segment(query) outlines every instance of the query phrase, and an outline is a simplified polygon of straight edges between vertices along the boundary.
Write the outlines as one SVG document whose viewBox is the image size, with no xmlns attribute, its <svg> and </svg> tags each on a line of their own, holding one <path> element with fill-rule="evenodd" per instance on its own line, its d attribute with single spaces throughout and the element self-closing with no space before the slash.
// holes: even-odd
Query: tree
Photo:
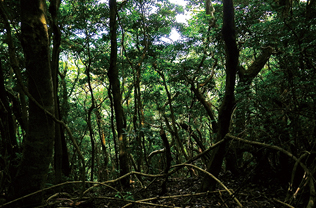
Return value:
<svg viewBox="0 0 316 208">
<path fill-rule="evenodd" d="M 225 94 L 219 110 L 218 121 L 217 141 L 222 140 L 229 131 L 231 120 L 231 115 L 233 111 L 235 103 L 235 97 L 234 93 L 235 89 L 235 82 L 238 66 L 238 62 L 239 52 L 237 48 L 234 15 L 234 8 L 232 0 L 224 0 L 223 5 L 223 25 L 222 29 L 223 39 L 225 43 L 226 59 L 226 77 Z M 212 152 L 211 158 L 208 164 L 207 171 L 212 172 L 215 177 L 219 175 L 226 150 L 226 143 L 223 143 L 217 148 Z M 215 188 L 215 182 L 212 182 L 210 177 L 206 177 L 202 186 L 202 190 L 210 189 L 211 190 Z"/>
<path fill-rule="evenodd" d="M 53 41 L 53 45 L 51 63 L 51 67 L 53 82 L 54 100 L 55 112 L 55 116 L 58 120 L 62 120 L 62 117 L 60 109 L 60 99 L 58 93 L 59 86 L 58 85 L 59 64 L 60 56 L 61 32 L 58 23 L 58 17 L 61 1 L 57 0 L 50 1 L 49 12 L 51 16 L 51 26 L 50 30 Z M 56 183 L 60 183 L 62 180 L 62 173 L 67 176 L 69 176 L 70 169 L 69 168 L 69 164 L 68 155 L 65 137 L 64 132 L 64 127 L 60 124 L 56 123 L 55 126 L 55 132 L 54 155 L 54 164 L 56 179 Z"/>
<path fill-rule="evenodd" d="M 122 100 L 120 88 L 120 83 L 118 75 L 117 60 L 117 28 L 116 13 L 117 9 L 116 4 L 116 0 L 109 0 L 110 14 L 110 27 L 111 47 L 110 64 L 108 72 L 109 82 L 110 80 L 111 91 L 113 95 L 113 102 L 114 106 L 116 123 L 117 133 L 119 144 L 119 150 L 120 170 L 120 174 L 123 175 L 129 172 L 129 162 L 127 150 L 127 143 L 126 138 L 124 134 L 125 124 L 124 114 L 122 106 Z M 125 188 L 129 186 L 129 180 L 130 179 L 126 178 L 122 180 L 122 184 Z"/>
<path fill-rule="evenodd" d="M 54 114 L 54 105 L 52 75 L 50 63 L 49 37 L 48 33 L 46 11 L 46 2 L 42 0 L 33 0 L 31 1 L 21 1 L 22 33 L 22 44 L 26 60 L 26 67 L 28 74 L 28 90 L 32 98 L 29 98 L 29 113 L 27 137 L 23 144 L 23 150 L 21 163 L 19 167 L 18 172 L 13 184 L 12 196 L 19 197 L 43 188 L 47 175 L 49 165 L 51 161 L 53 151 L 54 133 L 55 129 L 53 120 L 46 112 Z M 36 196 L 26 199 L 23 205 L 31 207 L 41 203 L 41 197 Z"/>
</svg>

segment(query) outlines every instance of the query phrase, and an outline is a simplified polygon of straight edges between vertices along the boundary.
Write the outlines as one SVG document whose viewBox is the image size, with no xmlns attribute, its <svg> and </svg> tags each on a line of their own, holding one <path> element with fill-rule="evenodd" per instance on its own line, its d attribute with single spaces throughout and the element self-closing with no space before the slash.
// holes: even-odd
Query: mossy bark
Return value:
<svg viewBox="0 0 316 208">
<path fill-rule="evenodd" d="M 22 42 L 26 63 L 26 68 L 28 76 L 28 89 L 33 98 L 48 111 L 52 113 L 54 112 L 53 86 L 50 63 L 49 41 L 46 17 L 46 2 L 43 0 L 21 0 L 21 12 Z M 36 104 L 29 99 L 29 111 L 27 136 L 23 144 L 23 149 L 22 158 L 17 175 L 13 183 L 13 187 L 12 191 L 14 199 L 36 191 L 42 189 L 44 186 L 52 156 L 54 139 L 54 131 L 55 129 L 53 120 Z M 24 201 L 20 201 L 24 207 L 33 207 L 41 203 L 41 197 L 37 195 L 35 196 L 26 198 Z"/>
</svg>

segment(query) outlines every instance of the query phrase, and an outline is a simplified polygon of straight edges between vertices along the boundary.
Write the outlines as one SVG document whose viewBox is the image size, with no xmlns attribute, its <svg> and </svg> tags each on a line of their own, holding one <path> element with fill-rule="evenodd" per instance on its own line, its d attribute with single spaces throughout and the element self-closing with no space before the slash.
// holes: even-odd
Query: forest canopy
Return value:
<svg viewBox="0 0 316 208">
<path fill-rule="evenodd" d="M 106 0 L 1 0 L 0 8 L 0 207 L 43 207 L 79 206 L 81 202 L 86 207 L 126 207 L 132 204 L 136 207 L 164 206 L 169 207 L 212 207 L 219 204 L 224 207 L 315 207 L 316 101 L 316 0 L 228 0 L 216 1 L 187 0 L 182 3 L 166 0 Z M 262 192 L 258 199 L 251 192 L 258 189 Z M 191 194 L 190 200 L 179 200 L 187 194 Z M 184 188 L 186 182 L 190 188 Z"/>
</svg>

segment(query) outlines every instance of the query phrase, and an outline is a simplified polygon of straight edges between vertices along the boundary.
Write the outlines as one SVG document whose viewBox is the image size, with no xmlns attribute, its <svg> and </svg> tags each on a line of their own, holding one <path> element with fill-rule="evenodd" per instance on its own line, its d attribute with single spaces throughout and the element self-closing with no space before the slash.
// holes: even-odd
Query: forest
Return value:
<svg viewBox="0 0 316 208">
<path fill-rule="evenodd" d="M 101 0 L 0 0 L 0 207 L 181 207 L 186 208 L 201 207 L 315 207 L 316 143 L 316 0 Z"/>
</svg>

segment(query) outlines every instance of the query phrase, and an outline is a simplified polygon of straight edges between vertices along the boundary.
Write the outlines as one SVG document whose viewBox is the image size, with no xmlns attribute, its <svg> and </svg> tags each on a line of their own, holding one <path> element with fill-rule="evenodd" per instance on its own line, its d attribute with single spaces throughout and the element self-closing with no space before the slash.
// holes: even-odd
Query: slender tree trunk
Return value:
<svg viewBox="0 0 316 208">
<path fill-rule="evenodd" d="M 63 118 L 67 118 L 68 108 L 68 104 L 67 89 L 66 85 L 65 76 L 67 69 L 67 65 L 66 65 L 63 73 L 59 73 L 61 81 L 60 82 L 62 89 L 61 88 L 62 93 L 61 93 L 60 97 L 57 97 L 57 102 L 60 119 L 61 120 L 63 120 Z M 65 134 L 65 130 L 63 126 L 61 125 L 60 124 L 60 129 L 61 135 L 60 133 L 61 138 L 62 156 L 62 172 L 65 176 L 69 176 L 71 170 L 69 162 L 68 150 L 67 145 Z"/>
<path fill-rule="evenodd" d="M 119 167 L 119 163 L 118 160 L 119 162 L 118 155 L 118 147 L 116 138 L 116 134 L 114 120 L 114 106 L 113 102 L 111 86 L 110 86 L 108 90 L 109 99 L 110 99 L 111 116 L 111 129 L 113 136 L 114 147 L 115 153 L 115 160 L 116 168 L 118 171 Z"/>
<path fill-rule="evenodd" d="M 26 61 L 26 66 L 28 77 L 28 88 L 31 95 L 48 111 L 54 113 L 53 85 L 50 64 L 49 41 L 46 17 L 46 2 L 43 0 L 21 0 L 21 15 L 22 25 L 22 44 Z M 13 192 L 15 198 L 25 195 L 38 190 L 44 187 L 45 182 L 52 157 L 55 126 L 53 120 L 41 109 L 36 104 L 30 100 L 29 103 L 29 118 L 27 136 L 24 142 L 22 160 L 18 170 L 17 176 L 14 181 L 13 186 Z M 40 204 L 42 198 L 38 195 L 26 198 L 23 203 L 23 207 L 35 207 L 36 204 Z"/>
<path fill-rule="evenodd" d="M 170 147 L 167 137 L 164 131 L 161 128 L 160 132 L 160 136 L 163 141 L 163 143 L 165 147 L 165 153 L 166 165 L 164 169 L 164 174 L 167 174 L 170 168 L 172 159 Z M 163 182 L 162 186 L 161 195 L 165 194 L 167 191 L 167 186 L 168 176 L 166 175 Z"/>
<path fill-rule="evenodd" d="M 136 134 L 136 139 L 137 147 L 136 152 L 137 158 L 136 156 L 137 171 L 141 171 L 143 162 L 143 148 L 142 143 L 144 136 L 143 132 L 142 131 L 144 123 L 143 107 L 141 99 L 140 83 L 141 73 L 141 63 L 140 63 L 135 67 L 134 86 L 134 94 L 135 110 L 133 120 L 134 129 Z"/>
<path fill-rule="evenodd" d="M 172 104 L 172 99 L 169 91 L 168 88 L 163 72 L 159 72 L 157 69 L 157 71 L 161 77 L 163 81 L 163 84 L 165 88 L 168 99 L 168 103 L 170 108 L 172 123 L 172 128 L 175 138 L 176 142 L 176 146 L 178 150 L 181 150 L 178 152 L 181 152 L 187 161 L 189 159 L 186 153 L 182 143 L 178 134 L 178 130 L 177 129 L 176 124 L 173 107 Z"/>
<path fill-rule="evenodd" d="M 88 51 L 89 55 L 88 66 L 86 66 L 86 73 L 88 80 L 88 84 L 91 97 L 91 105 L 88 111 L 88 115 L 87 122 L 90 136 L 91 146 L 91 176 L 90 180 L 93 181 L 94 173 L 95 152 L 95 143 L 93 130 L 91 122 L 91 116 L 92 112 L 95 108 L 95 101 L 92 87 L 91 83 L 90 70 L 91 64 L 90 49 L 89 42 L 88 45 Z M 86 34 L 87 36 L 88 38 L 88 34 Z"/>
<path fill-rule="evenodd" d="M 137 147 L 136 151 L 137 157 L 136 159 L 137 163 L 136 169 L 140 172 L 144 159 L 145 152 L 143 144 L 144 142 L 144 135 L 142 131 L 142 129 L 144 125 L 144 117 L 143 106 L 141 100 L 140 80 L 141 78 L 141 67 L 143 62 L 146 57 L 146 56 L 148 49 L 148 39 L 146 33 L 146 29 L 144 15 L 143 5 L 141 6 L 142 10 L 142 25 L 144 33 L 144 41 L 145 47 L 144 47 L 141 52 L 139 45 L 137 43 L 136 47 L 138 51 L 142 53 L 139 60 L 137 64 L 134 64 L 132 60 L 128 58 L 124 45 L 124 33 L 122 36 L 122 44 L 121 48 L 125 53 L 125 55 L 131 67 L 134 71 L 134 104 L 135 102 L 134 109 L 133 123 L 135 134 L 136 132 L 136 138 Z"/>
<path fill-rule="evenodd" d="M 60 116 L 60 112 L 58 103 L 58 81 L 59 61 L 60 45 L 61 39 L 61 35 L 59 27 L 58 28 L 57 16 L 60 4 L 60 0 L 51 0 L 50 3 L 49 11 L 51 14 L 52 19 L 51 24 L 51 28 L 53 35 L 53 47 L 52 54 L 51 67 L 53 83 L 54 97 L 55 113 L 55 117 L 60 120 L 61 120 Z M 62 146 L 61 137 L 62 129 L 60 124 L 55 124 L 55 134 L 54 157 L 55 179 L 55 183 L 57 184 L 61 182 L 62 172 L 62 159 L 63 161 L 62 152 Z"/>
<path fill-rule="evenodd" d="M 11 176 L 16 174 L 16 167 L 18 162 L 16 156 L 19 150 L 15 133 L 16 130 L 14 116 L 12 111 L 9 105 L 9 103 L 6 90 L 5 89 L 5 85 L 4 81 L 2 63 L 0 59 L 0 132 L 2 143 L 0 149 L 0 153 L 2 156 L 2 158 L 6 158 L 5 164 L 9 165 L 3 169 L 8 168 Z M 1 182 L 4 181 L 9 181 L 7 180 L 2 179 L 4 180 L 0 181 L 0 185 L 1 185 L 0 192 L 4 187 L 5 189 L 5 184 Z M 5 177 L 7 176 L 2 176 Z"/>
<path fill-rule="evenodd" d="M 101 170 L 99 170 L 99 178 L 98 176 L 99 181 L 104 181 L 108 180 L 108 172 L 107 168 L 108 162 L 109 160 L 106 146 L 105 133 L 103 127 L 104 129 L 104 124 L 102 121 L 101 114 L 99 110 L 99 108 L 97 108 L 95 112 L 97 120 L 98 130 L 100 141 L 102 148 L 103 157 L 100 158 L 104 158 L 104 162 L 101 162 L 100 160 Z"/>
<path fill-rule="evenodd" d="M 93 103 L 89 109 L 88 111 L 88 115 L 87 122 L 89 131 L 91 146 L 91 170 L 90 181 L 93 181 L 94 175 L 94 171 L 95 167 L 94 169 L 95 157 L 95 144 L 94 135 L 91 122 L 91 115 L 94 108 L 94 101 Z M 93 100 L 93 97 L 92 98 Z"/>
<path fill-rule="evenodd" d="M 120 171 L 120 175 L 123 175 L 129 172 L 129 167 L 127 149 L 127 143 L 125 135 L 123 134 L 125 122 L 124 121 L 124 114 L 121 100 L 122 100 L 120 89 L 120 84 L 117 66 L 117 38 L 116 31 L 117 33 L 116 11 L 117 11 L 116 6 L 116 0 L 109 0 L 110 14 L 110 30 L 111 44 L 110 65 L 108 75 L 112 91 L 113 96 L 114 108 L 116 119 L 116 123 L 119 145 L 119 151 Z M 121 180 L 123 186 L 128 188 L 129 184 L 129 179 L 130 178 L 126 177 Z"/>
<path fill-rule="evenodd" d="M 180 123 L 180 125 L 182 128 L 183 129 L 189 133 L 192 138 L 193 136 L 193 138 L 197 145 L 201 150 L 202 152 L 206 150 L 206 148 L 204 144 L 203 143 L 202 138 L 197 136 L 193 131 L 191 127 L 184 123 Z M 210 157 L 210 153 L 206 153 L 202 158 L 203 161 L 206 165 L 207 163 L 207 162 Z"/>
<path fill-rule="evenodd" d="M 216 141 L 222 140 L 229 131 L 231 116 L 235 103 L 234 87 L 235 87 L 236 74 L 238 66 L 238 60 L 239 54 L 236 43 L 235 30 L 233 0 L 223 0 L 223 24 L 222 33 L 225 44 L 226 58 L 226 78 L 225 93 L 223 101 L 219 110 L 218 125 L 218 129 Z M 213 150 L 211 157 L 209 161 L 207 171 L 211 172 L 215 177 L 217 177 L 221 169 L 223 161 L 227 148 L 226 141 Z M 214 190 L 216 186 L 216 181 L 209 176 L 205 176 L 201 189 L 204 191 L 207 190 Z"/>
</svg>

